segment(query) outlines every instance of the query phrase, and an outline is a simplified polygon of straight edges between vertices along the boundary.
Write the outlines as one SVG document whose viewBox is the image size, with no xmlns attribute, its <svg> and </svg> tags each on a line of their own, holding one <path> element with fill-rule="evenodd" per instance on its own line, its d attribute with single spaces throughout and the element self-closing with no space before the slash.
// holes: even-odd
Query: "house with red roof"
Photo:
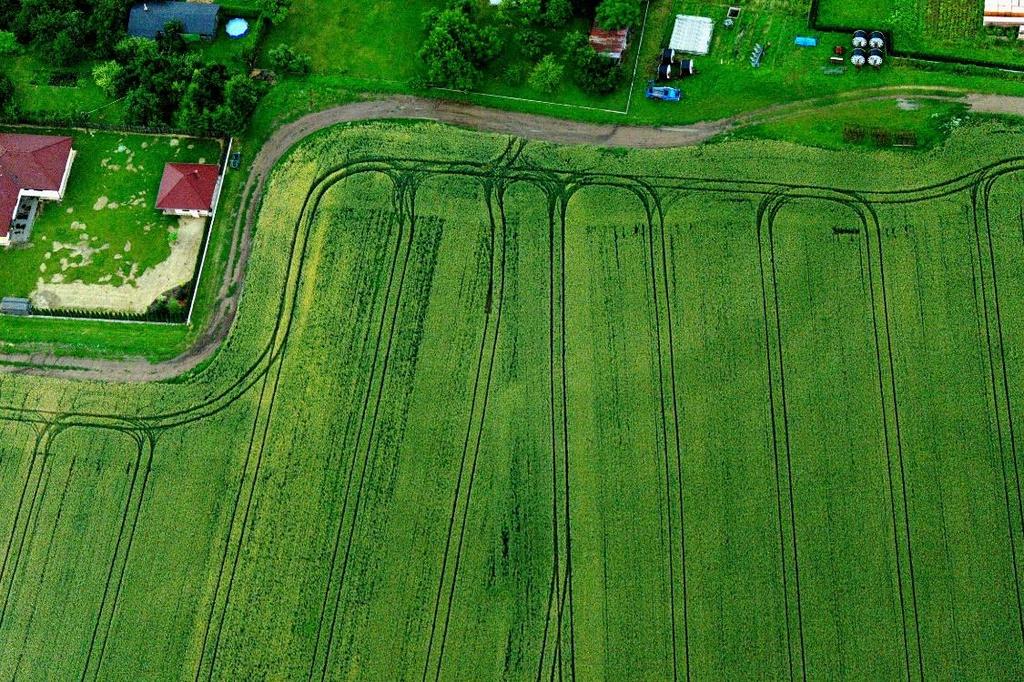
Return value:
<svg viewBox="0 0 1024 682">
<path fill-rule="evenodd" d="M 157 197 L 156 207 L 166 215 L 201 217 L 212 216 L 220 181 L 219 166 L 209 164 L 167 163 L 165 166 Z"/>
<path fill-rule="evenodd" d="M 28 241 L 31 235 L 31 229 L 42 201 L 62 201 L 75 155 L 72 138 L 63 136 L 0 133 L 0 246 L 5 247 L 11 244 Z"/>
</svg>

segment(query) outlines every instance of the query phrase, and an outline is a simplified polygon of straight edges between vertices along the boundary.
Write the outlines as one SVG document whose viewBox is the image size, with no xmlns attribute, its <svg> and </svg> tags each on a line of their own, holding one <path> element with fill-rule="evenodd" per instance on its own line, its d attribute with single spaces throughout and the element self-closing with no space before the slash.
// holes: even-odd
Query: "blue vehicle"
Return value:
<svg viewBox="0 0 1024 682">
<path fill-rule="evenodd" d="M 656 86 L 653 81 L 649 81 L 645 93 L 646 98 L 659 101 L 678 102 L 682 99 L 682 92 L 680 89 L 667 86 Z"/>
</svg>

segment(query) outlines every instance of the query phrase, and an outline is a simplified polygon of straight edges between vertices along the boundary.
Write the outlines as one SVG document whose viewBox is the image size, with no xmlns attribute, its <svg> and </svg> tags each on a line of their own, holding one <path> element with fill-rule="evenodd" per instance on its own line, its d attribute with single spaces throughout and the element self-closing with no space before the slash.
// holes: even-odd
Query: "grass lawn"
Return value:
<svg viewBox="0 0 1024 682">
<path fill-rule="evenodd" d="M 272 28 L 264 44 L 265 50 L 284 43 L 311 56 L 314 73 L 344 75 L 386 81 L 405 81 L 417 74 L 418 62 L 415 56 L 423 37 L 422 14 L 431 8 L 443 6 L 442 0 L 300 0 L 295 0 L 288 16 L 282 23 Z"/>
<path fill-rule="evenodd" d="M 721 140 L 736 139 L 773 139 L 790 141 L 805 145 L 829 149 L 889 147 L 893 144 L 880 143 L 874 132 L 879 131 L 895 140 L 901 133 L 911 134 L 916 141 L 914 148 L 922 151 L 931 149 L 945 141 L 951 132 L 967 122 L 968 116 L 965 104 L 910 98 L 902 101 L 885 100 L 866 102 L 845 102 L 827 107 L 805 110 L 768 122 L 750 126 L 724 136 Z M 850 132 L 859 129 L 865 133 L 863 139 L 851 139 Z"/>
<path fill-rule="evenodd" d="M 65 131 L 40 131 L 72 135 L 77 153 L 62 203 L 44 203 L 29 243 L 0 251 L 0 265 L 5 273 L 2 295 L 27 296 L 42 283 L 63 283 L 108 284 L 115 287 L 129 285 L 148 269 L 167 259 L 176 235 L 177 219 L 164 216 L 154 209 L 156 195 L 165 163 L 170 161 L 218 163 L 221 148 L 218 141 L 105 132 Z"/>
<path fill-rule="evenodd" d="M 255 20 L 250 20 L 250 30 L 248 34 L 240 38 L 233 39 L 227 36 L 222 25 L 215 39 L 211 40 L 199 40 L 192 42 L 192 49 L 200 55 L 204 60 L 221 63 L 231 68 L 245 70 L 244 54 L 247 48 L 254 48 L 256 37 L 254 30 Z"/>
<path fill-rule="evenodd" d="M 55 69 L 38 57 L 28 53 L 5 59 L 4 69 L 15 84 L 15 102 L 22 108 L 29 111 L 60 112 L 66 114 L 91 111 L 109 103 L 109 99 L 95 84 L 91 75 L 92 63 L 87 62 L 70 69 Z"/>
</svg>

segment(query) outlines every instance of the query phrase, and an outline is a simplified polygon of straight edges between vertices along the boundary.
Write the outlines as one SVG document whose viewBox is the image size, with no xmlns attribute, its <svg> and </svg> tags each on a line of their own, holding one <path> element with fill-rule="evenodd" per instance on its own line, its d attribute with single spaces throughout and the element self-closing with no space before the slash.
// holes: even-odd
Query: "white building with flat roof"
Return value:
<svg viewBox="0 0 1024 682">
<path fill-rule="evenodd" d="M 1024 0 L 985 0 L 983 26 L 1024 27 Z"/>
</svg>

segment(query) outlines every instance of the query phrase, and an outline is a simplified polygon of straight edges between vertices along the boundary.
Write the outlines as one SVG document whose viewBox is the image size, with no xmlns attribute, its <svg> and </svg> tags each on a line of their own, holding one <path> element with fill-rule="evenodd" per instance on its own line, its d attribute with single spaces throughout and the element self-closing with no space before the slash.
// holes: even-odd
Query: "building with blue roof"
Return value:
<svg viewBox="0 0 1024 682">
<path fill-rule="evenodd" d="M 128 34 L 133 37 L 156 38 L 168 23 L 178 21 L 184 25 L 186 34 L 195 35 L 210 39 L 214 38 L 217 32 L 220 6 L 216 4 L 181 2 L 148 2 L 134 5 L 129 13 Z"/>
</svg>

